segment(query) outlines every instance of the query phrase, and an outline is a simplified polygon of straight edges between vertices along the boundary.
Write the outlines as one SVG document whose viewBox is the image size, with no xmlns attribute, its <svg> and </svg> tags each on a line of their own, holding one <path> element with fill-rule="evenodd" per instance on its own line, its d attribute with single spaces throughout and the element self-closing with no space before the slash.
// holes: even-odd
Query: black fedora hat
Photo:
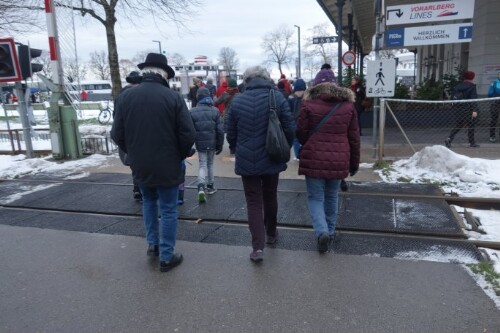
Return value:
<svg viewBox="0 0 500 333">
<path fill-rule="evenodd" d="M 142 78 L 140 75 L 141 74 L 137 71 L 131 71 L 126 78 L 126 81 L 131 84 L 138 84 L 141 82 Z"/>
<path fill-rule="evenodd" d="M 153 53 L 149 53 L 146 58 L 146 60 L 142 63 L 138 64 L 138 68 L 142 70 L 143 68 L 148 67 L 155 67 L 160 68 L 164 70 L 168 73 L 168 79 L 174 78 L 175 74 L 175 73 L 173 69 L 168 65 L 167 59 L 163 54 Z"/>
</svg>

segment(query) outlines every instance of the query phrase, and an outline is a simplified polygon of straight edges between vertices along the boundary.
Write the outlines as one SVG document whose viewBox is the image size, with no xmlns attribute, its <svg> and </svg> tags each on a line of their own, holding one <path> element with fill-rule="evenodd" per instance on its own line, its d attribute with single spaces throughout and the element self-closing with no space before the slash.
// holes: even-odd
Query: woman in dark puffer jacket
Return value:
<svg viewBox="0 0 500 333">
<path fill-rule="evenodd" d="M 235 173 L 242 177 L 243 184 L 247 206 L 249 227 L 251 232 L 253 252 L 249 255 L 252 262 L 259 262 L 263 260 L 263 251 L 265 243 L 274 244 L 277 240 L 277 212 L 278 208 L 277 193 L 279 173 L 287 169 L 286 163 L 276 163 L 269 159 L 265 146 L 270 111 L 269 102 L 270 91 L 274 89 L 278 116 L 290 146 L 293 142 L 295 129 L 295 122 L 287 101 L 273 86 L 266 69 L 259 66 L 247 68 L 244 74 L 246 89 L 244 93 L 237 94 L 234 98 L 226 115 L 227 140 L 230 147 L 235 147 Z"/>
<path fill-rule="evenodd" d="M 338 193 L 341 180 L 356 173 L 359 167 L 360 153 L 360 141 L 357 114 L 354 104 L 355 97 L 353 92 L 349 89 L 337 86 L 333 72 L 329 69 L 323 69 L 316 76 L 313 87 L 306 90 L 297 124 L 297 136 L 299 141 L 303 146 L 300 154 L 299 175 L 305 175 L 308 195 L 308 206 L 316 236 L 318 240 L 318 251 L 322 253 L 327 252 L 329 244 L 335 233 L 338 205 Z M 324 117 L 336 106 L 338 106 L 335 111 L 315 132 L 311 134 Z"/>
</svg>

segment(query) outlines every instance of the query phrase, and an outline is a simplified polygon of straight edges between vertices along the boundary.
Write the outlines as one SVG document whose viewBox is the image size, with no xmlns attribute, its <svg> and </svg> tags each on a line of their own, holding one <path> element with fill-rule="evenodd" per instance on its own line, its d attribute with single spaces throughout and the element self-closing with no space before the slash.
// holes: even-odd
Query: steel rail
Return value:
<svg viewBox="0 0 500 333">
<path fill-rule="evenodd" d="M 488 210 L 500 210 L 500 198 L 461 197 L 454 196 L 438 195 L 407 194 L 401 193 L 368 192 L 351 192 L 340 192 L 340 196 L 370 196 L 377 197 L 398 198 L 428 200 L 444 200 L 449 204 L 460 206 L 466 208 Z M 132 186 L 132 184 L 105 182 L 96 182 L 62 179 L 58 180 L 54 179 L 0 179 L 0 182 L 4 182 L 8 181 L 13 182 L 30 182 L 53 183 L 91 184 L 95 185 L 124 186 Z M 278 192 L 305 193 L 304 191 L 278 189 Z M 229 188 L 219 187 L 218 190 L 237 191 L 242 191 L 238 188 Z M 186 188 L 197 188 L 194 186 L 186 185 Z"/>
<path fill-rule="evenodd" d="M 431 240 L 461 242 L 473 244 L 478 247 L 490 248 L 491 249 L 500 250 L 500 241 L 489 241 L 466 239 L 456 235 L 450 235 L 442 233 L 411 232 L 377 229 L 373 230 L 345 228 L 338 227 L 337 230 L 341 233 L 360 235 L 387 236 L 401 238 L 407 238 Z M 72 214 L 98 216 L 104 216 L 142 219 L 141 215 L 122 213 L 108 213 L 88 211 L 80 211 L 68 209 L 36 208 L 5 204 L 0 204 L 0 208 L 11 210 L 16 210 L 33 211 L 54 213 L 67 214 Z M 244 227 L 248 225 L 248 221 L 225 219 L 227 220 L 205 219 L 179 216 L 179 220 L 187 221 L 199 224 L 204 223 L 227 225 L 232 225 Z M 311 231 L 313 227 L 309 224 L 303 224 L 299 225 L 295 224 L 279 223 L 277 227 L 281 229 Z"/>
</svg>

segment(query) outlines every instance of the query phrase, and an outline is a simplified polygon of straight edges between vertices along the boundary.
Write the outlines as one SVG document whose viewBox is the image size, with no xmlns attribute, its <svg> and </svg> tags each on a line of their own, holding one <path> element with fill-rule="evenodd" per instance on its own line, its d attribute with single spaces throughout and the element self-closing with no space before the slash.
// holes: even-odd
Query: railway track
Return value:
<svg viewBox="0 0 500 333">
<path fill-rule="evenodd" d="M 340 195 L 345 198 L 350 197 L 363 196 L 395 198 L 414 200 L 443 200 L 451 205 L 455 205 L 467 208 L 494 210 L 500 210 L 500 199 L 492 198 L 463 197 L 440 195 L 429 195 L 397 193 L 367 192 L 349 191 L 351 192 L 341 192 Z M 397 237 L 415 237 L 428 239 L 443 240 L 453 240 L 463 242 L 471 243 L 477 246 L 500 250 L 500 242 L 484 241 L 459 238 L 455 235 L 439 234 L 431 234 L 423 232 L 406 232 L 403 230 L 363 230 L 343 228 L 339 225 L 338 230 L 345 233 L 375 235 L 383 235 Z M 123 183 L 109 182 L 89 181 L 74 179 L 36 179 L 22 178 L 20 179 L 0 179 L 0 182 L 29 183 L 61 183 L 82 184 L 102 186 L 123 186 L 130 187 L 131 184 Z M 135 214 L 86 211 L 71 209 L 32 208 L 10 204 L 1 204 L 0 207 L 11 209 L 65 213 L 89 215 L 97 215 L 121 217 L 139 217 Z M 180 218 L 184 220 L 199 223 L 213 223 L 239 225 L 247 226 L 246 221 L 228 219 L 224 220 L 204 219 L 186 217 L 181 214 Z M 279 227 L 294 230 L 311 230 L 312 226 L 308 224 L 301 225 L 281 223 Z M 219 187 L 219 190 L 234 191 L 241 191 L 241 188 L 227 187 Z M 305 191 L 278 189 L 279 192 L 303 193 Z M 186 188 L 194 189 L 197 187 L 187 185 Z"/>
</svg>

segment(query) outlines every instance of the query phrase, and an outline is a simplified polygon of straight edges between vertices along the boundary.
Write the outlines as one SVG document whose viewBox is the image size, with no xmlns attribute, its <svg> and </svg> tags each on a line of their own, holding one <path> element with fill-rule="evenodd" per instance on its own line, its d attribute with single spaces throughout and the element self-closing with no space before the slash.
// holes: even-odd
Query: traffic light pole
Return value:
<svg viewBox="0 0 500 333">
<path fill-rule="evenodd" d="M 18 108 L 23 128 L 23 135 L 25 143 L 27 158 L 34 158 L 34 153 L 31 138 L 31 127 L 29 123 L 28 116 L 27 111 L 28 113 L 27 106 L 25 96 L 25 86 L 20 82 L 16 82 L 15 87 L 18 98 Z"/>
</svg>

